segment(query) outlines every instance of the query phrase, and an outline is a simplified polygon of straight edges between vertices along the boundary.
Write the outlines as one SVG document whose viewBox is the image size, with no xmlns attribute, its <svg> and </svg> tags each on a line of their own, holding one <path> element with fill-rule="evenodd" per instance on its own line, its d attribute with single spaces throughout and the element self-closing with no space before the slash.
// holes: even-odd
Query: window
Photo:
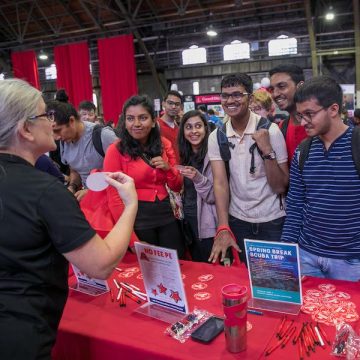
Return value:
<svg viewBox="0 0 360 360">
<path fill-rule="evenodd" d="M 281 35 L 275 39 L 269 41 L 268 46 L 268 50 L 269 56 L 277 56 L 293 54 L 297 54 L 297 39 L 295 38 L 289 38 L 289 37 L 285 35 Z"/>
<path fill-rule="evenodd" d="M 229 44 L 224 46 L 223 51 L 224 62 L 225 61 L 234 60 L 245 59 L 249 59 L 250 57 L 250 48 L 249 43 L 242 43 L 242 42 L 238 40 L 234 40 Z"/>
<path fill-rule="evenodd" d="M 52 80 L 57 79 L 57 72 L 55 64 L 51 64 L 50 66 L 45 68 L 45 74 L 46 80 Z"/>
<path fill-rule="evenodd" d="M 199 83 L 200 82 L 196 81 L 194 82 L 193 83 L 193 94 L 195 95 L 199 95 L 200 91 L 199 93 Z"/>
<path fill-rule="evenodd" d="M 184 50 L 182 53 L 182 57 L 183 65 L 189 65 L 193 64 L 206 63 L 207 61 L 206 49 L 204 48 L 200 48 L 196 45 L 192 45 L 189 49 Z"/>
</svg>

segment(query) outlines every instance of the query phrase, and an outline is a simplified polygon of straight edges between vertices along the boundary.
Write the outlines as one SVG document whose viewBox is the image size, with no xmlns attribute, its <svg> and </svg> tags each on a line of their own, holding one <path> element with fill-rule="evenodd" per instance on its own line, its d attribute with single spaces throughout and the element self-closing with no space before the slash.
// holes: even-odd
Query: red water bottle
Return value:
<svg viewBox="0 0 360 360">
<path fill-rule="evenodd" d="M 222 288 L 223 305 L 225 318 L 224 325 L 227 351 L 234 353 L 237 353 L 245 350 L 247 343 L 247 331 L 246 327 L 247 319 L 247 308 L 248 292 L 247 287 L 234 284 L 229 284 Z"/>
</svg>

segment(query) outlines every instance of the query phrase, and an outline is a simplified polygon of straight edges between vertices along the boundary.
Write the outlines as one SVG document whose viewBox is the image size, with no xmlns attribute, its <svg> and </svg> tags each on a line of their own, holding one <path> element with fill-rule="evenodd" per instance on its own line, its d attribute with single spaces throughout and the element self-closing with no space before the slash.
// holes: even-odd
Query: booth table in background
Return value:
<svg viewBox="0 0 360 360">
<path fill-rule="evenodd" d="M 289 342 L 284 349 L 279 349 L 269 356 L 265 357 L 264 352 L 281 321 L 282 314 L 265 312 L 263 316 L 248 314 L 248 320 L 252 325 L 252 329 L 248 334 L 246 351 L 236 354 L 231 354 L 226 350 L 224 334 L 220 334 L 213 342 L 207 345 L 189 339 L 183 344 L 163 333 L 168 324 L 135 312 L 139 305 L 127 298 L 127 307 L 119 307 L 119 302 L 112 302 L 109 294 L 93 297 L 70 290 L 69 297 L 60 325 L 56 344 L 53 354 L 53 360 L 62 360 L 147 359 L 207 359 L 270 359 L 285 360 L 298 359 L 297 347 Z M 180 261 L 190 312 L 195 307 L 206 310 L 216 315 L 222 316 L 221 289 L 225 284 L 234 283 L 249 286 L 248 274 L 245 266 L 237 267 L 225 267 L 194 262 Z M 360 283 L 314 278 L 305 278 L 303 285 L 303 292 L 309 289 L 316 289 L 319 284 L 330 283 L 336 285 L 336 290 L 349 293 L 353 302 L 360 308 Z M 126 278 L 116 270 L 112 276 L 120 281 L 125 281 L 144 289 L 139 271 Z M 308 359 L 335 359 L 330 354 L 331 349 L 329 345 L 324 349 L 317 347 Z M 122 269 L 139 268 L 135 256 L 127 255 L 123 262 L 119 265 Z M 293 318 L 299 327 L 303 321 L 311 321 L 310 315 L 302 314 Z M 331 341 L 335 338 L 335 328 L 323 325 Z M 113 288 L 115 298 L 117 291 L 111 279 L 108 284 Z M 358 331 L 360 322 L 356 322 L 351 325 Z M 206 289 L 199 289 L 199 283 L 207 285 Z M 203 280 L 209 281 L 199 281 L 201 275 Z"/>
</svg>

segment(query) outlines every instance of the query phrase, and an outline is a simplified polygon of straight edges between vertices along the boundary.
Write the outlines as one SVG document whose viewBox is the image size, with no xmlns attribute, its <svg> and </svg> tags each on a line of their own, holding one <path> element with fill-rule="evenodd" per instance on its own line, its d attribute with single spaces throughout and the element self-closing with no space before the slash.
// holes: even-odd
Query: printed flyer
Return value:
<svg viewBox="0 0 360 360">
<path fill-rule="evenodd" d="M 135 243 L 135 247 L 143 278 L 145 289 L 150 303 L 156 304 L 168 309 L 174 310 L 185 314 L 188 313 L 188 306 L 185 293 L 179 264 L 176 250 L 169 249 L 141 243 Z"/>
<path fill-rule="evenodd" d="M 245 244 L 250 282 L 251 283 L 252 297 L 256 299 L 285 302 L 302 305 L 302 295 L 298 248 L 298 244 L 253 240 L 245 239 Z"/>
</svg>

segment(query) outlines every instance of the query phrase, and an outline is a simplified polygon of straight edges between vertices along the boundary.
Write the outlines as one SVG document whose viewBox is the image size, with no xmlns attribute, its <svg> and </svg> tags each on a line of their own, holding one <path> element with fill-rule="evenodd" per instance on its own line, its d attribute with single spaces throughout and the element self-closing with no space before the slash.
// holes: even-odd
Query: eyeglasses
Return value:
<svg viewBox="0 0 360 360">
<path fill-rule="evenodd" d="M 33 121 L 37 119 L 42 117 L 46 117 L 50 122 L 53 122 L 55 119 L 55 111 L 48 111 L 48 112 L 38 115 L 31 116 L 26 119 Z"/>
<path fill-rule="evenodd" d="M 300 122 L 303 120 L 308 123 L 311 123 L 314 117 L 321 111 L 326 109 L 324 106 L 316 111 L 308 112 L 302 114 L 297 112 L 295 115 L 296 120 L 299 122 Z"/>
<path fill-rule="evenodd" d="M 250 93 L 242 92 L 234 92 L 230 94 L 226 93 L 222 93 L 221 92 L 220 97 L 222 101 L 227 101 L 231 96 L 234 100 L 238 101 L 241 100 L 247 96 L 251 94 Z"/>
<path fill-rule="evenodd" d="M 181 102 L 174 102 L 170 100 L 166 100 L 166 103 L 170 106 L 180 107 L 181 106 Z"/>
</svg>

